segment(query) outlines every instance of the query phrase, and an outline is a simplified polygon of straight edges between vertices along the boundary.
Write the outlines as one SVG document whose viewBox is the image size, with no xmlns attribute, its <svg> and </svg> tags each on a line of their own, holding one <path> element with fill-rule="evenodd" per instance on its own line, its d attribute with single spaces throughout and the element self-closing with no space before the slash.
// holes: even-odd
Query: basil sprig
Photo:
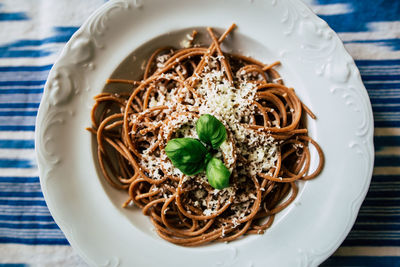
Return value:
<svg viewBox="0 0 400 267">
<path fill-rule="evenodd" d="M 227 135 L 225 127 L 218 119 L 213 116 L 208 114 L 203 114 L 198 120 L 196 124 L 196 130 L 200 140 L 207 144 L 206 148 L 199 140 L 191 138 L 177 138 L 169 140 L 165 148 L 166 154 L 176 168 L 177 168 L 187 175 L 194 175 L 199 173 L 205 169 L 207 178 L 211 186 L 216 189 L 222 189 L 229 186 L 230 171 L 225 166 L 222 161 L 212 156 L 212 152 L 220 147 L 220 146 L 226 139 Z"/>
<path fill-rule="evenodd" d="M 221 144 L 226 140 L 227 135 L 226 130 L 224 126 L 218 119 L 213 116 L 209 114 L 203 114 L 198 120 L 196 124 L 196 130 L 200 140 L 208 144 L 211 144 L 212 148 L 218 149 Z"/>
<path fill-rule="evenodd" d="M 199 140 L 191 138 L 177 138 L 169 141 L 165 149 L 168 158 L 172 161 L 173 165 L 187 175 L 194 175 L 204 170 L 205 160 L 208 153 L 207 149 L 204 146 Z"/>
<path fill-rule="evenodd" d="M 231 173 L 230 173 L 229 169 L 225 166 L 221 160 L 214 157 L 208 162 L 208 163 L 206 167 L 206 175 L 211 186 L 216 189 L 221 189 L 225 188 L 229 186 L 229 178 Z"/>
</svg>

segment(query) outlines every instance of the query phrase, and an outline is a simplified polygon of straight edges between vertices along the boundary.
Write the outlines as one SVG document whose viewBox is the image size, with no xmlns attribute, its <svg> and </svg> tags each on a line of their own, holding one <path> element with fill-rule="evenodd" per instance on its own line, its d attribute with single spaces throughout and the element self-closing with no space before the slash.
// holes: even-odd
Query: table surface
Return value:
<svg viewBox="0 0 400 267">
<path fill-rule="evenodd" d="M 34 150 L 35 119 L 48 73 L 65 43 L 93 11 L 106 1 L 100 0 L 36 0 L 0 0 L 0 266 L 86 266 L 70 246 L 59 228 L 54 222 L 46 206 L 40 186 Z M 375 163 L 371 186 L 352 230 L 337 252 L 325 262 L 322 266 L 400 266 L 400 0 L 307 0 L 306 3 L 337 32 L 357 64 L 370 97 L 374 114 L 375 136 Z"/>
</svg>

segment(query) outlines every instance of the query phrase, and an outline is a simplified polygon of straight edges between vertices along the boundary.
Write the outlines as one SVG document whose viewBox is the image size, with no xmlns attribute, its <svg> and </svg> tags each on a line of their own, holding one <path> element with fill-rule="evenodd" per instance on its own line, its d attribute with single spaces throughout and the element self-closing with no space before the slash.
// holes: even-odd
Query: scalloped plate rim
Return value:
<svg viewBox="0 0 400 267">
<path fill-rule="evenodd" d="M 64 54 L 68 52 L 73 41 L 77 40 L 82 32 L 90 26 L 90 21 L 94 18 L 97 13 L 104 11 L 112 7 L 115 2 L 108 2 L 102 6 L 82 25 L 78 31 L 74 33 L 70 40 L 64 48 L 49 74 L 49 78 L 53 74 L 55 69 L 62 66 L 59 61 L 59 60 L 63 58 Z M 368 176 L 363 186 L 366 188 L 357 198 L 356 202 L 354 203 L 356 211 L 358 211 L 361 206 L 362 202 L 366 195 L 371 179 L 372 174 L 374 157 L 373 141 L 373 137 L 371 134 L 367 139 L 368 150 L 372 165 L 368 171 Z M 36 121 L 35 142 L 35 150 L 37 155 L 41 154 L 39 145 L 37 148 L 36 144 L 42 145 L 42 142 L 40 134 L 43 129 L 42 126 L 43 113 L 48 104 L 44 101 L 41 101 Z M 319 264 L 339 247 L 344 238 L 331 246 L 330 250 L 318 255 L 314 262 L 313 260 L 309 261 L 310 264 Z M 38 155 L 38 166 L 41 174 L 46 170 L 46 160 L 44 160 Z M 44 196 L 47 203 L 47 189 L 43 176 L 40 174 L 40 182 Z M 49 208 L 53 217 L 61 229 L 65 229 L 64 223 L 58 220 L 55 210 Z M 50 86 L 47 80 L 43 96 L 43 100 L 47 100 L 50 94 L 49 89 Z M 366 111 L 369 117 L 373 118 L 371 105 L 368 98 L 363 100 L 368 102 Z M 352 217 L 347 219 L 351 222 L 350 226 L 354 224 L 358 213 L 352 213 Z M 81 249 L 77 249 L 78 253 L 89 262 L 91 261 Z M 297 1 L 309 11 L 311 9 L 299 0 L 294 0 Z M 352 227 L 344 230 L 344 237 L 346 237 Z M 373 122 L 370 126 L 369 131 L 373 130 Z M 364 92 L 361 93 L 365 96 L 366 90 L 364 86 Z M 355 74 L 359 76 L 358 68 Z M 354 60 L 351 59 L 353 65 L 355 66 Z M 66 232 L 67 239 L 69 234 Z M 343 52 L 348 55 L 347 51 Z M 133 1 L 125 1 L 129 3 Z M 323 21 L 322 19 L 318 18 L 319 20 Z M 333 34 L 337 37 L 336 33 Z M 118 2 L 124 2 L 123 0 Z M 355 88 L 358 90 L 359 87 Z"/>
</svg>

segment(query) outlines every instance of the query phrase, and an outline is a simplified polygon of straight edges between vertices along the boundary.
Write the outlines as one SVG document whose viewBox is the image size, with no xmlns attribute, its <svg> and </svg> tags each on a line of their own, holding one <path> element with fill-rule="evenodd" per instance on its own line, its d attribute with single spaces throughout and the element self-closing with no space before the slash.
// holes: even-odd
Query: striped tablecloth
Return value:
<svg viewBox="0 0 400 267">
<path fill-rule="evenodd" d="M 0 266 L 85 266 L 84 262 L 75 253 L 50 215 L 40 188 L 34 150 L 34 129 L 35 119 L 47 75 L 61 49 L 71 36 L 91 13 L 105 1 L 101 0 L 0 0 Z M 400 0 L 308 0 L 307 2 L 317 14 L 327 21 L 332 28 L 339 34 L 349 52 L 355 59 L 372 102 L 375 124 L 375 144 L 376 150 L 375 167 L 371 186 L 352 231 L 335 254 L 322 265 L 325 266 L 400 266 L 400 82 Z"/>
</svg>

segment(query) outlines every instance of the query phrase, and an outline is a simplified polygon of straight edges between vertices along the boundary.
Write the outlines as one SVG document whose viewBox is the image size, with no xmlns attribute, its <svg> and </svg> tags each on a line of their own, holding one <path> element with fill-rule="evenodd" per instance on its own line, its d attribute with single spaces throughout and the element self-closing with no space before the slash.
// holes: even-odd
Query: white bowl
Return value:
<svg viewBox="0 0 400 267">
<path fill-rule="evenodd" d="M 150 0 L 119 0 L 108 2 L 94 13 L 69 41 L 49 75 L 36 123 L 36 145 L 42 190 L 51 213 L 70 243 L 89 264 L 95 266 L 314 266 L 321 263 L 335 251 L 351 229 L 368 188 L 373 168 L 373 120 L 370 102 L 355 64 L 334 32 L 299 0 L 214 1 Z M 181 247 L 168 243 L 156 235 L 148 218 L 140 210 L 124 209 L 120 207 L 127 194 L 111 188 L 101 177 L 97 169 L 91 135 L 83 129 L 90 125 L 90 110 L 94 102 L 92 98 L 103 90 L 106 79 L 113 75 L 125 77 L 139 69 L 141 61 L 153 49 L 166 44 L 178 44 L 186 33 L 209 26 L 222 30 L 234 22 L 239 26 L 223 45 L 224 49 L 243 53 L 265 62 L 282 61 L 279 71 L 288 86 L 294 87 L 301 100 L 314 111 L 319 119 L 307 121 L 310 134 L 321 146 L 326 157 L 326 162 L 322 173 L 314 180 L 300 183 L 300 193 L 296 200 L 278 216 L 272 227 L 263 235 L 245 237 L 227 244 L 218 243 L 192 248 Z M 137 67 L 128 71 L 122 67 L 121 62 Z M 312 157 L 317 158 L 314 150 Z"/>
</svg>

